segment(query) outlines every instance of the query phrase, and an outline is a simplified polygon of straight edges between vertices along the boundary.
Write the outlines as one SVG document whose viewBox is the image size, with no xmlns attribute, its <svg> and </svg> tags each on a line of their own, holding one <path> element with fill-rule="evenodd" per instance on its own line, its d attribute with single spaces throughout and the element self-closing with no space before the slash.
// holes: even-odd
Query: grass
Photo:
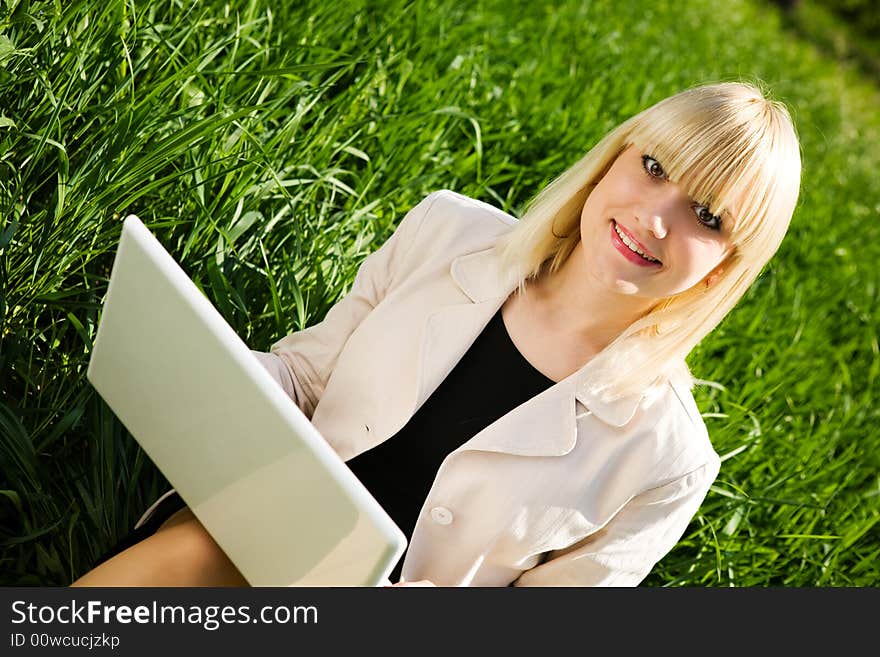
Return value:
<svg viewBox="0 0 880 657">
<path fill-rule="evenodd" d="M 789 31 L 771 6 L 756 2 L 564 2 L 417 2 L 283 3 L 206 0 L 6 2 L 0 12 L 0 585 L 67 585 L 128 530 L 167 484 L 84 378 L 123 216 L 137 213 L 254 350 L 319 320 L 348 287 L 361 260 L 390 235 L 402 214 L 430 191 L 449 187 L 517 214 L 525 201 L 621 120 L 687 85 L 725 79 L 759 80 L 791 107 L 801 137 L 805 166 L 802 196 L 788 239 L 744 300 L 688 360 L 705 383 L 694 391 L 717 450 L 725 459 L 717 481 L 678 546 L 648 575 L 647 586 L 877 586 L 880 547 L 878 402 L 878 266 L 880 256 L 877 89 L 850 67 L 841 66 Z"/>
<path fill-rule="evenodd" d="M 826 55 L 855 67 L 868 77 L 872 77 L 875 82 L 880 81 L 880 43 L 869 27 L 860 23 L 856 17 L 845 18 L 835 11 L 834 2 L 801 2 L 795 11 L 790 11 L 786 17 L 789 25 L 797 32 L 818 46 Z"/>
</svg>

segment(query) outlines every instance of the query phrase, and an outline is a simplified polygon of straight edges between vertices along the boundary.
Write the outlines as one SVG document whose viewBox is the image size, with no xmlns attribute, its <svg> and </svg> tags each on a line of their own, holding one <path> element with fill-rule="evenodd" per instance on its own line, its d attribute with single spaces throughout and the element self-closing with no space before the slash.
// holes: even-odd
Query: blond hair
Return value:
<svg viewBox="0 0 880 657">
<path fill-rule="evenodd" d="M 558 270 L 579 243 L 581 211 L 588 195 L 626 146 L 634 145 L 658 158 L 670 178 L 715 215 L 730 209 L 734 199 L 739 203 L 731 236 L 731 249 L 723 263 L 723 270 L 710 287 L 701 282 L 685 291 L 659 300 L 648 313 L 637 319 L 589 362 L 589 388 L 607 400 L 634 393 L 643 393 L 675 376 L 690 389 L 696 383 L 683 359 L 723 319 L 750 287 L 781 244 L 796 206 L 800 184 L 801 161 L 799 143 L 789 113 L 783 104 L 766 98 L 756 86 L 740 82 L 727 82 L 692 88 L 662 100 L 616 127 L 583 157 L 539 192 L 527 205 L 520 222 L 497 246 L 502 263 L 519 281 L 519 291 L 524 291 L 527 281 Z"/>
</svg>

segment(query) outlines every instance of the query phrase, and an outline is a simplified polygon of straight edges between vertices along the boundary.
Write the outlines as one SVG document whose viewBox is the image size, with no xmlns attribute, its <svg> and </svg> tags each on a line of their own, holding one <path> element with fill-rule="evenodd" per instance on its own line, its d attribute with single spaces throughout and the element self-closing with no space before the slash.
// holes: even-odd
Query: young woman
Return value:
<svg viewBox="0 0 880 657">
<path fill-rule="evenodd" d="M 433 192 L 406 215 L 391 238 L 363 262 L 351 290 L 318 324 L 277 341 L 269 353 L 253 352 L 411 539 L 390 580 L 410 585 L 479 586 L 637 585 L 680 539 L 719 471 L 720 463 L 692 395 L 686 356 L 732 309 L 780 246 L 798 198 L 801 165 L 798 140 L 787 110 L 746 83 L 723 83 L 693 88 L 666 99 L 623 123 L 532 200 L 520 221 L 490 206 L 449 191 Z M 75 585 L 229 585 L 246 583 L 176 494 L 172 490 L 142 518 L 135 533 Z"/>
</svg>

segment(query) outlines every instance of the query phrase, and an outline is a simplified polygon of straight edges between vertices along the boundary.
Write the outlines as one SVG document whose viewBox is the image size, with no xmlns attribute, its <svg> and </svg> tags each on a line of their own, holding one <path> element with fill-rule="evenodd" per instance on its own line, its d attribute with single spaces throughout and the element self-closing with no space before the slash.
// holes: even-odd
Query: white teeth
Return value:
<svg viewBox="0 0 880 657">
<path fill-rule="evenodd" d="M 615 223 L 614 229 L 624 244 L 629 248 L 650 262 L 658 262 L 660 261 L 647 255 L 639 249 L 637 245 L 631 240 L 620 230 Z"/>
</svg>

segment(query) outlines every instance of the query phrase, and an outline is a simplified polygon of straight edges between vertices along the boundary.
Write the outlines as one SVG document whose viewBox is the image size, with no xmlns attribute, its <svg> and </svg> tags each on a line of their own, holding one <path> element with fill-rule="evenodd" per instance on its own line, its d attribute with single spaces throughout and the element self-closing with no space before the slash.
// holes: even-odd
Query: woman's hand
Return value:
<svg viewBox="0 0 880 657">
<path fill-rule="evenodd" d="M 392 585 L 388 586 L 386 584 L 385 588 L 394 587 L 437 587 L 434 583 L 429 580 L 417 580 L 419 581 L 407 582 L 402 581 Z"/>
</svg>

